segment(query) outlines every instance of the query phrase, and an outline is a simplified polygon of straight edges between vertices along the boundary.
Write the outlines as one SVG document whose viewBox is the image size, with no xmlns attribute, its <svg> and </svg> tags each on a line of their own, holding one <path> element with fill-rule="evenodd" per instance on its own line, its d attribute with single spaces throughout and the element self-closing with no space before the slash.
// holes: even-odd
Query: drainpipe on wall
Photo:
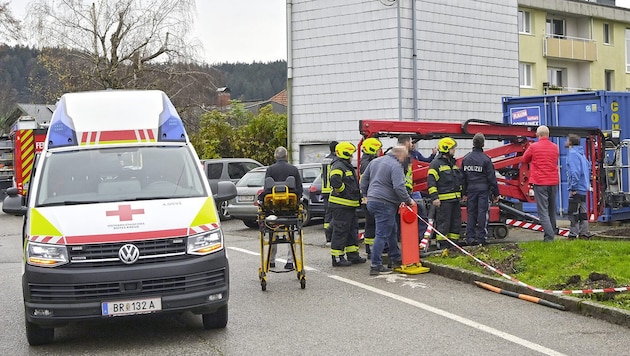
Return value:
<svg viewBox="0 0 630 356">
<path fill-rule="evenodd" d="M 398 88 L 399 116 L 399 120 L 402 120 L 402 70 L 401 65 L 402 67 L 401 48 L 401 19 L 400 0 L 397 3 L 397 24 L 398 58 Z M 411 0 L 414 1 L 416 0 Z"/>
<path fill-rule="evenodd" d="M 292 0 L 287 0 L 286 5 L 287 36 L 287 144 L 287 148 L 289 155 L 289 162 L 293 162 L 293 148 L 292 139 L 293 135 L 292 118 L 292 80 L 293 74 L 292 51 Z"/>
<path fill-rule="evenodd" d="M 412 96 L 413 102 L 413 121 L 418 121 L 418 86 L 417 79 L 418 81 L 417 68 L 417 49 L 416 26 L 416 0 L 412 0 L 412 38 L 412 70 L 413 92 Z"/>
</svg>

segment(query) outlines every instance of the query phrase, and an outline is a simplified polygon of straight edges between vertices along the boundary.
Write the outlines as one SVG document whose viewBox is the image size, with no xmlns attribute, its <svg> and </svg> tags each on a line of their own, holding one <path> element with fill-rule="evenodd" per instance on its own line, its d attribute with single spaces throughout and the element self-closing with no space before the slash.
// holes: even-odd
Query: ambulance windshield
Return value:
<svg viewBox="0 0 630 356">
<path fill-rule="evenodd" d="M 35 206 L 65 205 L 128 200 L 162 199 L 206 196 L 205 188 L 195 160 L 190 151 L 184 146 L 133 147 L 120 147 L 110 148 L 102 146 L 95 149 L 48 153 L 42 170 Z"/>
</svg>

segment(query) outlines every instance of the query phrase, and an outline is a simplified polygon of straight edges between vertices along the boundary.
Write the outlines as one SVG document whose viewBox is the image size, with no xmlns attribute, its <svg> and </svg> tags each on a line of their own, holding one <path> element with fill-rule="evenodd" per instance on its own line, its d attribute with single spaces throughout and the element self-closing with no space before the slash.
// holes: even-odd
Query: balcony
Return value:
<svg viewBox="0 0 630 356">
<path fill-rule="evenodd" d="M 596 42 L 589 39 L 566 36 L 546 35 L 543 41 L 543 54 L 545 57 L 580 61 L 587 61 L 592 62 L 597 60 L 597 49 Z"/>
<path fill-rule="evenodd" d="M 571 93 L 588 92 L 596 90 L 591 88 L 570 87 L 550 85 L 547 81 L 542 83 L 543 89 L 543 94 L 547 95 L 548 94 L 566 94 Z"/>
</svg>

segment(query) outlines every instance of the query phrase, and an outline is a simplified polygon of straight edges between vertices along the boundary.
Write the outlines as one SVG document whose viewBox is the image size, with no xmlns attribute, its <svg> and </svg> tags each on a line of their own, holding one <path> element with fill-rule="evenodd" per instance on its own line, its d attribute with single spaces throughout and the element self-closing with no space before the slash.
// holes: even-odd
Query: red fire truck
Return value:
<svg viewBox="0 0 630 356">
<path fill-rule="evenodd" d="M 18 193 L 25 197 L 28 189 L 32 168 L 35 162 L 36 154 L 42 151 L 46 137 L 48 127 L 48 123 L 40 122 L 30 116 L 26 116 L 19 119 L 13 126 L 9 135 L 12 143 L 13 151 L 13 186 L 18 188 Z"/>
</svg>

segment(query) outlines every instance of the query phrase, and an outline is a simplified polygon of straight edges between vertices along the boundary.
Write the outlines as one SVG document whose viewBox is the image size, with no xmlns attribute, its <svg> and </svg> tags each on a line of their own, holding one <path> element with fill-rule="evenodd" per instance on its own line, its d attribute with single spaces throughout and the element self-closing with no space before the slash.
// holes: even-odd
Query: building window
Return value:
<svg viewBox="0 0 630 356">
<path fill-rule="evenodd" d="M 606 44 L 611 44 L 612 42 L 612 37 L 611 39 L 612 34 L 611 29 L 611 25 L 607 23 L 604 23 L 603 26 L 603 43 Z"/>
<path fill-rule="evenodd" d="M 608 91 L 612 91 L 614 87 L 614 71 L 610 70 L 605 70 L 605 87 L 604 89 Z"/>
<path fill-rule="evenodd" d="M 518 28 L 520 33 L 531 33 L 531 28 L 530 13 L 526 11 L 518 11 Z"/>
<path fill-rule="evenodd" d="M 565 21 L 562 19 L 557 19 L 551 18 L 546 20 L 546 34 L 555 38 L 564 38 L 566 34 L 565 31 Z"/>
<path fill-rule="evenodd" d="M 547 79 L 550 86 L 551 87 L 561 88 L 565 86 L 566 80 L 566 69 L 562 68 L 556 68 L 548 67 L 547 72 Z"/>
<path fill-rule="evenodd" d="M 523 87 L 531 88 L 532 86 L 532 64 L 526 63 L 519 63 L 519 76 L 520 86 Z"/>
<path fill-rule="evenodd" d="M 625 31 L 626 51 L 626 72 L 630 72 L 630 29 L 626 29 Z"/>
</svg>

